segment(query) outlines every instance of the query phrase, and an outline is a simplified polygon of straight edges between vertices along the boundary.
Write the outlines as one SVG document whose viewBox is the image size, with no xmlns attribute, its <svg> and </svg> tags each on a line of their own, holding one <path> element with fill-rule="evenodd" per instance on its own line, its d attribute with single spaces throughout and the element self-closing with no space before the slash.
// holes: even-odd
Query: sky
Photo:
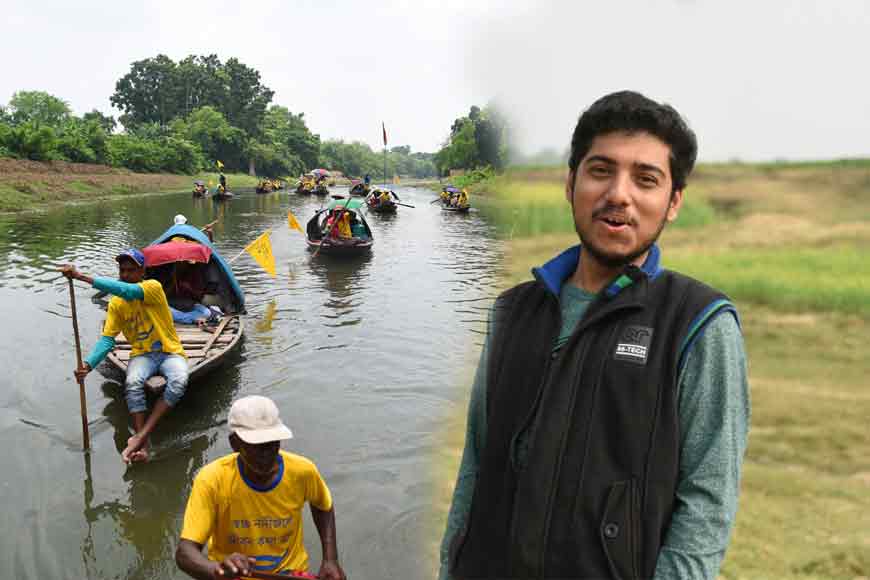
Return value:
<svg viewBox="0 0 870 580">
<path fill-rule="evenodd" d="M 275 91 L 273 102 L 303 113 L 310 129 L 325 139 L 359 140 L 381 148 L 381 122 L 385 122 L 390 145 L 410 145 L 414 151 L 436 151 L 445 140 L 454 119 L 467 113 L 471 105 L 497 104 L 510 117 L 513 145 L 527 154 L 547 147 L 565 150 L 578 115 L 597 98 L 613 90 L 632 89 L 672 105 L 685 116 L 699 137 L 701 161 L 807 159 L 870 156 L 870 82 L 866 59 L 870 52 L 870 3 L 863 0 L 762 2 L 686 0 L 615 1 L 437 0 L 358 2 L 331 0 L 222 2 L 181 1 L 61 2 L 15 0 L 4 3 L 5 34 L 0 35 L 0 54 L 4 54 L 0 84 L 0 103 L 6 103 L 17 90 L 44 90 L 67 101 L 77 115 L 95 108 L 116 115 L 109 102 L 116 80 L 128 72 L 132 62 L 162 53 L 177 61 L 190 54 L 217 54 L 224 61 L 233 56 L 261 72 L 263 83 Z"/>
</svg>

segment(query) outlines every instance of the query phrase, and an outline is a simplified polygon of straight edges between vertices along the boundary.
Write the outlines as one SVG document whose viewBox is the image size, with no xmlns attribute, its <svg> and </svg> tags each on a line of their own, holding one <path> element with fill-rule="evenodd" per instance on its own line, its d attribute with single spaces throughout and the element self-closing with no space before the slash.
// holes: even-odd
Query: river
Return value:
<svg viewBox="0 0 870 580">
<path fill-rule="evenodd" d="M 187 578 L 174 565 L 173 556 L 192 479 L 202 465 L 230 452 L 225 418 L 233 398 L 258 393 L 273 398 L 296 436 L 282 446 L 316 462 L 334 495 L 341 562 L 350 578 L 432 578 L 437 566 L 423 546 L 433 542 L 429 515 L 433 486 L 430 456 L 441 442 L 445 414 L 462 399 L 469 367 L 475 363 L 487 308 L 496 291 L 501 252 L 493 227 L 481 215 L 441 212 L 428 190 L 397 187 L 396 193 L 415 208 L 400 207 L 395 216 L 368 215 L 375 241 L 371 256 L 351 260 L 310 255 L 302 235 L 286 227 L 289 208 L 303 226 L 322 201 L 282 191 L 265 195 L 244 192 L 231 201 L 193 200 L 189 194 L 156 195 L 61 207 L 44 212 L 0 217 L 0 359 L 3 371 L 0 381 L 0 458 L 4 531 L 0 540 L 0 578 Z M 150 463 L 126 467 L 118 455 L 128 435 L 128 418 L 121 385 L 94 372 L 86 380 L 92 452 L 82 453 L 78 387 L 72 376 L 75 359 L 67 284 L 54 268 L 69 261 L 90 275 L 117 276 L 113 256 L 126 247 L 146 245 L 169 226 L 179 212 L 197 226 L 220 218 L 215 228 L 216 248 L 229 260 L 261 233 L 269 228 L 279 274 L 273 279 L 245 254 L 234 262 L 234 271 L 247 297 L 246 335 L 240 349 L 217 370 L 191 385 L 182 402 L 157 426 Z M 85 355 L 98 337 L 102 311 L 88 299 L 95 291 L 77 282 L 77 310 Z M 316 530 L 306 510 L 305 535 L 314 573 L 321 560 Z"/>
</svg>

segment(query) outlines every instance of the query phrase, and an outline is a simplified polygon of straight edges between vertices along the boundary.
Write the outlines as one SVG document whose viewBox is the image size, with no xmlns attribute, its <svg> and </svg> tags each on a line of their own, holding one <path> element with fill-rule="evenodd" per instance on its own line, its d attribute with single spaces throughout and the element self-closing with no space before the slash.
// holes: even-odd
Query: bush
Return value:
<svg viewBox="0 0 870 580">
<path fill-rule="evenodd" d="M 204 156 L 198 146 L 184 139 L 172 137 L 164 137 L 156 139 L 145 138 L 134 135 L 113 135 L 108 138 L 108 159 L 111 166 L 122 167 L 139 172 L 153 172 L 194 173 L 205 166 Z"/>
</svg>

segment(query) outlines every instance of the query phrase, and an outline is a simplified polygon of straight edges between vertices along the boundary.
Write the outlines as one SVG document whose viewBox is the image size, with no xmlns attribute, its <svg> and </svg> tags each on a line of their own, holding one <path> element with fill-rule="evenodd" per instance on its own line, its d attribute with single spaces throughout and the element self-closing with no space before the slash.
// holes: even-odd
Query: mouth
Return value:
<svg viewBox="0 0 870 580">
<path fill-rule="evenodd" d="M 598 217 L 597 219 L 605 225 L 608 230 L 616 232 L 623 231 L 629 228 L 632 224 L 632 223 L 628 216 L 620 214 L 606 214 Z"/>
</svg>

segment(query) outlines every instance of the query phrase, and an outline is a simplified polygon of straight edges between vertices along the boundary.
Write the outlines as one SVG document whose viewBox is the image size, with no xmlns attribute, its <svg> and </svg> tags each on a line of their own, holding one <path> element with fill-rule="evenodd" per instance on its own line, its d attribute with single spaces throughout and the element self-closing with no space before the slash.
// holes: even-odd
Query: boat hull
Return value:
<svg viewBox="0 0 870 580">
<path fill-rule="evenodd" d="M 213 332 L 209 332 L 194 325 L 176 324 L 176 331 L 187 356 L 190 383 L 219 366 L 227 356 L 239 347 L 244 333 L 244 320 L 238 316 L 233 315 L 224 317 L 216 327 L 212 327 Z M 107 355 L 107 361 L 116 369 L 126 376 L 127 368 L 130 358 L 130 345 L 122 334 L 116 337 L 115 348 Z M 148 380 L 146 384 L 149 391 L 157 393 L 161 392 L 165 386 L 165 378 L 158 375 Z"/>
</svg>

